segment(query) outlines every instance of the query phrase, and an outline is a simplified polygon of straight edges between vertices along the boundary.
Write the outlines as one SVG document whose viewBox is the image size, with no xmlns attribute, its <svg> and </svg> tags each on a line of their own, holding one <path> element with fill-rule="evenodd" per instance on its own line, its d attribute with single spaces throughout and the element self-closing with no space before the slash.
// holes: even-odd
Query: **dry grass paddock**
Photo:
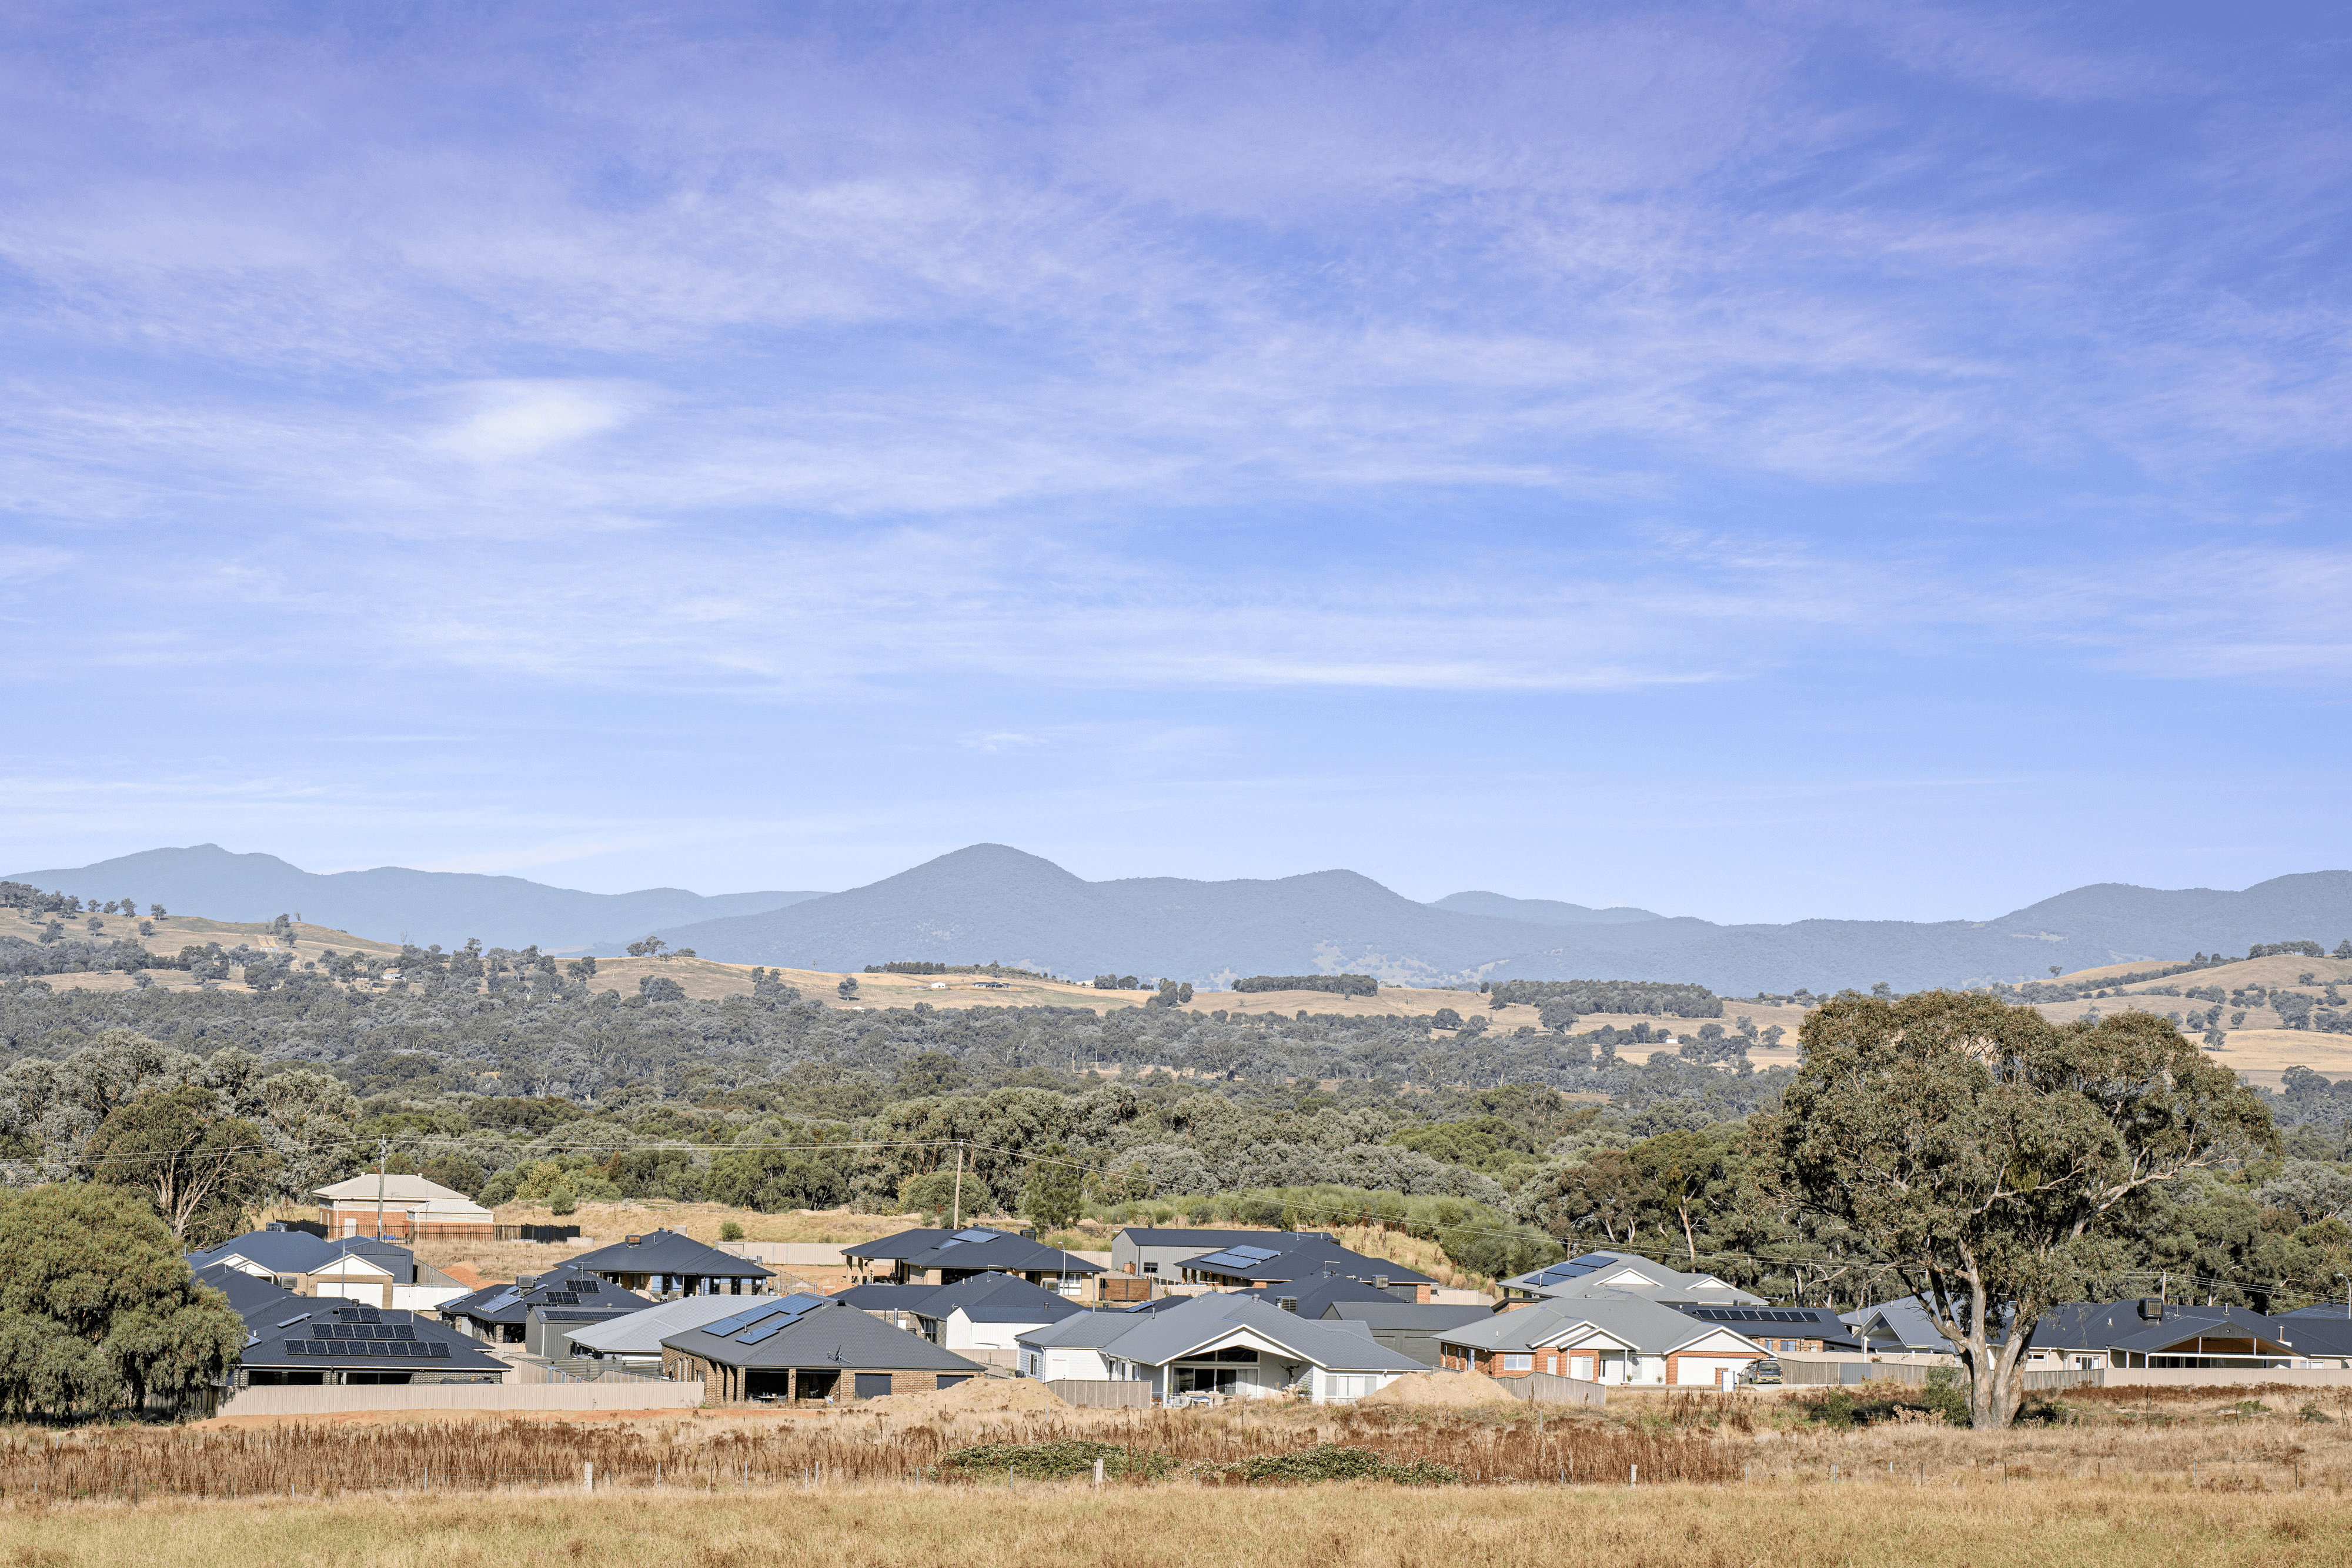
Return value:
<svg viewBox="0 0 2352 1568">
<path fill-rule="evenodd" d="M 1710 1485 L 1417 1490 L 1349 1482 L 1255 1491 L 1242 1507 L 1214 1489 L 1181 1485 L 1094 1490 L 1081 1481 L 1013 1490 L 877 1485 L 768 1489 L 718 1498 L 679 1490 L 351 1497 L 289 1504 L 282 1499 L 61 1508 L 15 1503 L 0 1508 L 0 1562 L 19 1568 L 211 1568 L 289 1562 L 342 1568 L 520 1568 L 593 1563 L 601 1568 L 751 1568 L 756 1564 L 1024 1568 L 1052 1562 L 1119 1568 L 1523 1568 L 1529 1563 L 1600 1561 L 1616 1568 L 1720 1568 L 1831 1563 L 1863 1568 L 2137 1568 L 2181 1563 L 2209 1568 L 2294 1568 L 2342 1562 L 2352 1544 L 2345 1500 L 2330 1492 L 2215 1492 L 2173 1483 L 2115 1482 L 2095 1488 L 2042 1479 L 1929 1490 L 1871 1483 L 1766 1490 Z"/>
</svg>

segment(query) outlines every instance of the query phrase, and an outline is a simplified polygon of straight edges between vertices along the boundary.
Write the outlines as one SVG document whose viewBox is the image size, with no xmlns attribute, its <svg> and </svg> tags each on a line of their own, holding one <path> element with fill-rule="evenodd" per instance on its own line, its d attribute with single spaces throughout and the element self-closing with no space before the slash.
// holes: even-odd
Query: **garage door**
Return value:
<svg viewBox="0 0 2352 1568">
<path fill-rule="evenodd" d="M 892 1375 L 887 1373 L 874 1373 L 861 1372 L 855 1375 L 855 1396 L 861 1399 L 890 1395 L 892 1391 Z"/>
</svg>

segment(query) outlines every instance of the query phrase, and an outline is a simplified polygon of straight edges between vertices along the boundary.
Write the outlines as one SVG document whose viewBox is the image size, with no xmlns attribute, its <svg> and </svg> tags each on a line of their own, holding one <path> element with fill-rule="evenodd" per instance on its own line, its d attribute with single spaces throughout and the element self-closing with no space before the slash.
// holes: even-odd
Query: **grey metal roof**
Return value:
<svg viewBox="0 0 2352 1568">
<path fill-rule="evenodd" d="M 534 1278 L 531 1283 L 498 1284 L 441 1304 L 438 1310 L 444 1317 L 464 1317 L 476 1322 L 520 1325 L 533 1312 L 555 1309 L 587 1309 L 593 1316 L 610 1316 L 637 1311 L 653 1304 L 649 1298 L 626 1291 L 594 1273 L 577 1270 L 576 1262 Z"/>
<path fill-rule="evenodd" d="M 282 1230 L 263 1230 L 235 1237 L 215 1248 L 189 1254 L 191 1267 L 202 1268 L 231 1257 L 243 1257 L 277 1274 L 310 1273 L 315 1264 L 333 1255 L 335 1250 L 327 1241 L 306 1231 Z"/>
<path fill-rule="evenodd" d="M 1925 1309 L 1914 1299 L 1901 1297 L 1841 1315 L 1843 1319 L 1866 1344 L 1886 1343 L 1889 1337 L 1906 1351 L 1926 1352 L 1949 1352 L 1952 1347 Z"/>
<path fill-rule="evenodd" d="M 1483 1305 L 1421 1304 L 1391 1300 L 1339 1301 L 1328 1304 L 1319 1317 L 1360 1322 L 1375 1330 L 1413 1330 L 1447 1331 L 1494 1317 L 1492 1310 Z"/>
<path fill-rule="evenodd" d="M 661 1228 L 570 1259 L 566 1268 L 611 1274 L 640 1273 L 698 1277 L 765 1279 L 772 1277 L 772 1271 L 751 1260 L 731 1254 L 680 1233 Z"/>
<path fill-rule="evenodd" d="M 920 1302 L 946 1287 L 926 1284 L 899 1284 L 874 1282 L 856 1285 L 834 1293 L 834 1299 L 866 1311 L 915 1311 Z"/>
<path fill-rule="evenodd" d="M 682 1297 L 567 1332 L 564 1336 L 572 1344 L 609 1355 L 658 1355 L 664 1338 L 731 1317 L 764 1298 L 706 1295 Z"/>
<path fill-rule="evenodd" d="M 758 1309 L 663 1338 L 662 1345 L 722 1365 L 769 1369 L 797 1367 L 980 1373 L 981 1365 L 884 1323 L 866 1312 L 828 1298 L 797 1294 L 790 1296 L 760 1298 Z"/>
<path fill-rule="evenodd" d="M 1484 1322 L 1444 1333 L 1444 1343 L 1487 1350 L 1526 1350 L 1550 1342 L 1580 1324 L 1588 1324 L 1623 1342 L 1643 1354 L 1667 1354 L 1710 1333 L 1724 1331 L 1748 1338 L 1736 1325 L 1703 1322 L 1644 1297 L 1622 1291 L 1546 1301 L 1533 1306 L 1491 1315 Z"/>
<path fill-rule="evenodd" d="M 915 1228 L 887 1237 L 844 1246 L 842 1251 L 845 1258 L 898 1260 L 932 1249 L 956 1231 L 937 1228 Z"/>
<path fill-rule="evenodd" d="M 232 1309 L 244 1316 L 288 1302 L 299 1302 L 303 1299 L 268 1281 L 254 1276 L 225 1261 L 192 1270 L 194 1280 L 224 1293 Z"/>
<path fill-rule="evenodd" d="M 1261 1240 L 1184 1260 L 1181 1268 L 1232 1279 L 1296 1284 L 1321 1278 L 1355 1278 L 1363 1281 L 1384 1276 L 1393 1284 L 1426 1285 L 1436 1283 L 1430 1277 L 1398 1262 L 1366 1256 L 1341 1246 L 1322 1233 L 1260 1233 Z"/>
<path fill-rule="evenodd" d="M 1505 1287 L 1544 1297 L 1575 1297 L 1596 1291 L 1620 1292 L 1698 1302 L 1732 1302 L 1764 1305 L 1761 1298 L 1740 1291 L 1711 1274 L 1685 1272 L 1639 1255 L 1605 1249 L 1585 1253 L 1504 1281 Z"/>
<path fill-rule="evenodd" d="M 1013 1233 L 973 1229 L 952 1233 L 929 1249 L 907 1256 L 904 1260 L 909 1268 L 1008 1271 L 1049 1271 L 1066 1274 L 1100 1274 L 1105 1269 L 1071 1253 Z"/>
<path fill-rule="evenodd" d="M 1328 1232 L 1287 1233 L 1256 1229 L 1194 1229 L 1128 1227 L 1118 1233 L 1131 1244 L 1140 1247 L 1163 1248 L 1196 1247 L 1203 1253 L 1237 1246 L 1265 1245 L 1270 1238 L 1279 1239 L 1292 1234 L 1318 1236 L 1326 1240 L 1334 1239 Z"/>
<path fill-rule="evenodd" d="M 1378 1344 L 1364 1323 L 1341 1320 L 1308 1320 L 1283 1311 L 1251 1295 L 1212 1293 L 1191 1298 L 1167 1309 L 1135 1320 L 1129 1332 L 1100 1345 L 1117 1358 L 1151 1365 L 1166 1364 L 1244 1329 L 1285 1349 L 1299 1359 L 1332 1370 L 1418 1372 L 1426 1368 Z"/>
<path fill-rule="evenodd" d="M 905 1309 L 928 1321 L 944 1321 L 960 1309 L 971 1322 L 1043 1323 L 1087 1311 L 1084 1307 L 1018 1277 L 990 1271 L 929 1291 L 919 1303 Z"/>
<path fill-rule="evenodd" d="M 331 1298 L 293 1298 L 275 1310 L 262 1307 L 246 1319 L 250 1340 L 241 1354 L 244 1366 L 310 1370 L 505 1373 L 505 1364 L 483 1354 L 466 1336 L 431 1318 L 408 1311 L 360 1306 Z"/>
<path fill-rule="evenodd" d="M 1108 1344 L 1135 1329 L 1139 1318 L 1125 1312 L 1087 1311 L 1014 1336 L 1018 1344 L 1033 1346 L 1047 1344 L 1101 1347 Z"/>
</svg>

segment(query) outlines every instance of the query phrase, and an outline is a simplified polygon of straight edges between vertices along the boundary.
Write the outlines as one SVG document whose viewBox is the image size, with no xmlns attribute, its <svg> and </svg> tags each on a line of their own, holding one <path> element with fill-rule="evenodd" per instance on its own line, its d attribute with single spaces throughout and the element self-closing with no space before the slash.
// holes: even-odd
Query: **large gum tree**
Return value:
<svg viewBox="0 0 2352 1568">
<path fill-rule="evenodd" d="M 1875 1250 L 1943 1331 L 1969 1376 L 1972 1426 L 2004 1427 L 2022 1402 L 2021 1367 L 2040 1318 L 2056 1303 L 2087 1299 L 2120 1272 L 2158 1218 L 2162 1186 L 2192 1170 L 2275 1145 L 2276 1134 L 2263 1103 L 2163 1019 L 2137 1011 L 2060 1025 L 1983 994 L 1928 991 L 1894 999 L 1843 994 L 1813 1011 L 1802 1028 L 1803 1061 L 1778 1116 L 1763 1120 L 1757 1132 L 1785 1197 L 1813 1218 L 1836 1224 Z"/>
</svg>

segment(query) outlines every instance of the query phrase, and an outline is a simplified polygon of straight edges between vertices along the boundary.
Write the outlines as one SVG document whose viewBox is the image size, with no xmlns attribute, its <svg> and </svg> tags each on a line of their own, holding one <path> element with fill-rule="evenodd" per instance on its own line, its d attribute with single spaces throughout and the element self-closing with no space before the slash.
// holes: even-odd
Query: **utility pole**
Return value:
<svg viewBox="0 0 2352 1568">
<path fill-rule="evenodd" d="M 376 1206 L 376 1237 L 382 1239 L 384 1225 L 385 1186 L 385 1173 L 388 1157 L 388 1137 L 379 1137 L 379 1184 Z"/>
<path fill-rule="evenodd" d="M 964 1145 L 960 1139 L 957 1148 L 957 1161 L 954 1183 L 953 1210 L 950 1229 L 961 1229 L 961 1188 L 964 1154 Z"/>
<path fill-rule="evenodd" d="M 2346 1297 L 2347 1321 L 2352 1321 L 2352 1276 L 2339 1271 L 2335 1278 L 2345 1281 L 2347 1285 Z"/>
</svg>

